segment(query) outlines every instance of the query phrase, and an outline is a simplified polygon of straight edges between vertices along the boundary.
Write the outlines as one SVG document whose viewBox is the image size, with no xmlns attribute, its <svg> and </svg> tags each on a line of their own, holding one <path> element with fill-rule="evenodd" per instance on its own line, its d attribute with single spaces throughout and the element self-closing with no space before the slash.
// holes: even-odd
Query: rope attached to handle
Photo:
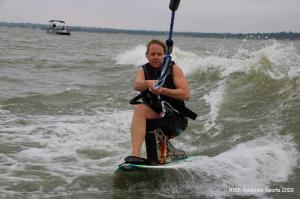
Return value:
<svg viewBox="0 0 300 199">
<path fill-rule="evenodd" d="M 161 74 L 156 83 L 155 87 L 158 89 L 163 85 L 168 74 L 170 70 L 172 64 L 171 60 L 172 61 L 171 55 L 173 48 L 173 42 L 172 38 L 174 23 L 175 16 L 175 12 L 179 6 L 180 0 L 171 0 L 169 6 L 169 7 L 172 12 L 171 21 L 170 25 L 169 36 L 167 40 L 166 39 L 167 50 L 165 55 L 164 60 L 162 64 L 163 67 L 162 68 Z M 160 98 L 159 95 L 158 97 Z"/>
</svg>

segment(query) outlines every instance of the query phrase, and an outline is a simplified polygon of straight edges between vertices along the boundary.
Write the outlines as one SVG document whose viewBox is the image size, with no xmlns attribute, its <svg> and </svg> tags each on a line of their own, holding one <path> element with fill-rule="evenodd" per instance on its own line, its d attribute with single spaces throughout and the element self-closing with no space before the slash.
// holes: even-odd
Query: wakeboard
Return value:
<svg viewBox="0 0 300 199">
<path fill-rule="evenodd" d="M 194 160 L 199 159 L 199 156 L 191 156 L 184 159 L 177 160 L 173 160 L 164 164 L 156 164 L 156 165 L 137 163 L 129 163 L 125 162 L 119 165 L 118 166 L 117 171 L 133 171 L 151 169 L 178 169 L 185 168 L 189 162 L 191 162 Z"/>
</svg>

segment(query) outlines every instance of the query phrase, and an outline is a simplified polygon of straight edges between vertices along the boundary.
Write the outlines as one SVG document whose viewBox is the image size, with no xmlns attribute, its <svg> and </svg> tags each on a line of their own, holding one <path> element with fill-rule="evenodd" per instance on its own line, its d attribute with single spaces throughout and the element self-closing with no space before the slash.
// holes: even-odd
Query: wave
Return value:
<svg viewBox="0 0 300 199">
<path fill-rule="evenodd" d="M 120 53 L 122 54 L 117 55 L 115 59 L 117 64 L 124 65 L 133 65 L 138 66 L 143 64 L 146 63 L 146 59 L 145 54 L 146 50 L 146 46 L 142 45 L 138 45 L 133 48 L 134 49 L 126 50 L 127 51 Z"/>
<path fill-rule="evenodd" d="M 209 108 L 209 112 L 199 117 L 199 121 L 206 121 L 203 125 L 206 132 L 216 129 L 210 132 L 211 136 L 217 135 L 221 127 L 217 125 L 220 116 L 224 116 L 223 112 L 230 107 L 240 104 L 240 107 L 246 107 L 250 108 L 253 103 L 264 105 L 255 99 L 265 100 L 274 105 L 281 106 L 280 100 L 285 101 L 286 97 L 282 93 L 286 93 L 291 84 L 299 79 L 300 69 L 300 58 L 293 44 L 284 44 L 273 40 L 273 43 L 266 45 L 261 48 L 251 51 L 247 49 L 240 48 L 230 56 L 222 56 L 217 53 L 211 52 L 205 55 L 198 55 L 194 52 L 184 51 L 175 46 L 172 57 L 181 68 L 190 81 L 200 81 L 200 88 L 194 88 L 191 85 L 192 93 L 198 97 L 200 102 L 204 102 Z M 146 46 L 139 45 L 120 54 L 116 58 L 117 64 L 133 65 L 138 66 L 146 62 L 145 54 Z M 297 95 L 297 89 L 288 91 Z M 259 105 L 254 108 L 260 108 Z M 262 109 L 269 111 L 267 108 Z"/>
<path fill-rule="evenodd" d="M 211 51 L 211 55 L 205 56 L 197 55 L 196 52 L 192 52 L 184 51 L 177 47 L 174 47 L 172 57 L 175 62 L 177 62 L 187 76 L 199 73 L 206 73 L 213 68 L 219 70 L 221 77 L 227 77 L 232 74 L 239 72 L 243 73 L 252 70 L 256 70 L 268 68 L 269 70 L 265 71 L 273 78 L 277 79 L 285 76 L 292 77 L 300 74 L 300 57 L 297 53 L 296 49 L 291 43 L 290 45 L 284 44 L 274 41 L 273 44 L 251 52 L 246 49 L 238 49 L 234 55 L 230 57 L 223 57 L 217 56 Z M 143 45 L 138 45 L 133 48 L 121 53 L 115 58 L 117 64 L 132 65 L 138 66 L 143 64 L 147 61 L 145 57 L 146 47 Z"/>
</svg>

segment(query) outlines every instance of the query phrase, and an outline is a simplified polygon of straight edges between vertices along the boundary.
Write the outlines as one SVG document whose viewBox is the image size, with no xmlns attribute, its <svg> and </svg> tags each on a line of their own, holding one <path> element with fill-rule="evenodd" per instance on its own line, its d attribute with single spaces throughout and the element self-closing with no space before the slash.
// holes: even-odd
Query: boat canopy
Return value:
<svg viewBox="0 0 300 199">
<path fill-rule="evenodd" d="M 65 21 L 59 20 L 49 20 L 49 24 L 50 23 L 56 22 L 65 23 Z"/>
</svg>

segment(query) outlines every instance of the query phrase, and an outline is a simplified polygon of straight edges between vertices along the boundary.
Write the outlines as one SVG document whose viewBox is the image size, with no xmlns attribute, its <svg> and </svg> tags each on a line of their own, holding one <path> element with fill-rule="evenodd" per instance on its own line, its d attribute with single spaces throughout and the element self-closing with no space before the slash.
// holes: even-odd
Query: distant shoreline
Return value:
<svg viewBox="0 0 300 199">
<path fill-rule="evenodd" d="M 175 30 L 174 35 L 182 36 L 186 36 L 202 38 L 209 38 L 232 39 L 266 39 L 287 40 L 300 40 L 300 33 L 291 32 L 284 32 L 262 33 L 213 33 L 191 32 L 176 32 Z M 165 31 L 161 31 L 141 30 L 120 29 L 114 28 L 89 27 L 75 26 L 71 26 L 70 28 L 72 32 L 75 31 L 91 32 L 108 33 L 116 33 L 133 34 L 156 35 L 165 35 L 169 32 Z M 45 30 L 49 27 L 45 24 L 22 23 L 0 22 L 0 27 L 18 27 L 36 29 L 40 29 Z"/>
</svg>

